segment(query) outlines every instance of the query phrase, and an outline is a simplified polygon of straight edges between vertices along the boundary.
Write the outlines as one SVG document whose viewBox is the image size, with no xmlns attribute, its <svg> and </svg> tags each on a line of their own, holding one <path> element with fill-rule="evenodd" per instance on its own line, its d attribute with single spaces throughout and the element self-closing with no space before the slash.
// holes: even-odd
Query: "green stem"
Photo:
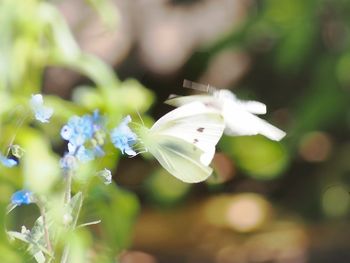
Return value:
<svg viewBox="0 0 350 263">
<path fill-rule="evenodd" d="M 72 173 L 71 171 L 67 171 L 69 172 L 65 173 L 66 186 L 65 188 L 64 205 L 66 206 L 70 203 L 71 199 L 71 191 L 72 177 Z"/>
<path fill-rule="evenodd" d="M 64 200 L 64 206 L 67 208 L 71 200 L 71 193 L 72 175 L 72 170 L 71 172 L 70 170 L 65 173 L 65 178 L 66 182 Z M 61 259 L 61 263 L 66 263 L 68 259 L 69 251 L 69 246 L 67 245 L 66 244 Z"/>
<path fill-rule="evenodd" d="M 52 245 L 50 239 L 50 238 L 47 221 L 46 214 L 46 212 L 45 207 L 41 201 L 38 201 L 37 203 L 39 207 L 41 215 L 43 220 L 44 232 L 45 244 L 46 242 L 47 249 L 50 253 L 51 255 L 53 251 Z"/>
</svg>

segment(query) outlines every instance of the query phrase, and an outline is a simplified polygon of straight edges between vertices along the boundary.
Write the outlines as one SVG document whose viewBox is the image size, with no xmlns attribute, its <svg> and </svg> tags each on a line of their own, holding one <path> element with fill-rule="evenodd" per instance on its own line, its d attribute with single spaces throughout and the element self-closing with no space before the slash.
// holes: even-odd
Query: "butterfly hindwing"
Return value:
<svg viewBox="0 0 350 263">
<path fill-rule="evenodd" d="M 150 152 L 168 172 L 180 180 L 189 183 L 195 183 L 200 182 L 206 180 L 210 176 L 212 172 L 212 168 L 203 164 L 200 160 L 203 153 L 203 151 L 194 145 L 182 140 L 171 136 L 161 135 L 157 135 L 155 139 L 158 143 L 151 145 L 148 149 Z"/>
<path fill-rule="evenodd" d="M 285 132 L 272 125 L 266 121 L 240 108 L 235 105 L 226 104 L 223 108 L 223 117 L 224 115 L 226 125 L 225 134 L 230 135 L 255 135 L 259 134 L 263 135 L 272 140 L 280 141 L 285 135 Z"/>
</svg>

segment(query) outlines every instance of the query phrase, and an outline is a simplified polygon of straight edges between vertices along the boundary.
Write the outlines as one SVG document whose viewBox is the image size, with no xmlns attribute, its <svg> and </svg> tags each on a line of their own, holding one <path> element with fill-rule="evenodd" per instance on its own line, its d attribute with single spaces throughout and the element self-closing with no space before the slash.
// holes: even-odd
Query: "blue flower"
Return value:
<svg viewBox="0 0 350 263">
<path fill-rule="evenodd" d="M 127 125 L 131 122 L 131 118 L 128 114 L 121 122 L 117 127 L 112 130 L 110 134 L 111 140 L 115 147 L 119 149 L 120 149 L 123 154 L 125 153 L 130 156 L 132 156 L 136 155 L 136 152 L 132 149 L 132 145 L 136 142 L 137 138 L 137 135 L 133 132 L 131 130 Z"/>
<path fill-rule="evenodd" d="M 27 190 L 21 190 L 14 193 L 11 198 L 11 203 L 15 205 L 21 205 L 25 204 L 25 205 L 29 204 L 33 202 L 33 193 Z"/>
<path fill-rule="evenodd" d="M 66 153 L 60 160 L 60 167 L 65 170 L 74 170 L 77 166 L 77 162 L 76 157 L 75 157 L 71 154 L 70 153 Z"/>
<path fill-rule="evenodd" d="M 48 107 L 44 106 L 43 102 L 43 98 L 41 94 L 35 94 L 37 95 L 32 95 L 32 97 L 30 101 L 30 105 L 35 115 L 35 118 L 39 121 L 43 123 L 47 123 L 51 117 L 53 113 L 53 109 Z"/>
<path fill-rule="evenodd" d="M 17 161 L 13 159 L 8 158 L 4 156 L 0 153 L 0 162 L 5 166 L 10 168 L 16 165 L 17 165 Z"/>
<path fill-rule="evenodd" d="M 64 126 L 61 130 L 61 135 L 63 139 L 67 140 L 72 144 L 75 146 L 79 146 L 84 144 L 84 143 L 92 138 L 94 130 L 93 127 L 93 120 L 91 116 L 89 115 L 85 115 L 81 117 L 75 116 L 74 116 L 68 121 L 67 125 Z"/>
<path fill-rule="evenodd" d="M 87 162 L 93 160 L 95 158 L 94 151 L 90 149 L 88 149 L 83 145 L 82 145 L 75 151 L 75 155 L 79 161 L 83 162 Z"/>
<path fill-rule="evenodd" d="M 100 157 L 104 155 L 102 147 L 104 143 L 105 131 L 104 125 L 105 123 L 104 119 L 100 116 L 97 110 L 91 115 L 85 115 L 81 117 L 75 116 L 71 117 L 68 122 L 61 130 L 61 135 L 63 139 L 69 141 L 68 146 L 68 154 L 83 162 L 91 161 L 96 157 Z M 64 164 L 64 159 L 61 167 L 66 169 L 69 165 L 68 166 Z"/>
</svg>

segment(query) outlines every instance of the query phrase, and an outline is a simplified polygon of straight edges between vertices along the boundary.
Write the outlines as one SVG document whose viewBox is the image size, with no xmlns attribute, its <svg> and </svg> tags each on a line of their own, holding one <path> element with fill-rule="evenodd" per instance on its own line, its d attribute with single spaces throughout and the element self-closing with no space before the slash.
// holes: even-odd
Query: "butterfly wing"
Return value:
<svg viewBox="0 0 350 263">
<path fill-rule="evenodd" d="M 233 104 L 242 109 L 254 114 L 265 114 L 266 112 L 266 106 L 265 104 L 258 101 L 242 100 L 238 99 L 236 95 L 231 91 L 226 89 L 219 89 L 221 90 L 216 90 L 213 94 L 214 97 L 218 100 L 219 100 L 220 106 L 223 107 L 224 103 L 226 103 Z"/>
<path fill-rule="evenodd" d="M 266 114 L 267 110 L 266 111 L 266 106 L 265 104 L 258 101 L 248 101 L 238 100 L 236 103 L 242 108 L 251 113 L 256 114 Z"/>
<path fill-rule="evenodd" d="M 215 145 L 217 144 L 223 133 L 225 126 L 223 118 L 220 112 L 216 110 L 206 106 L 202 103 L 198 102 L 191 102 L 193 103 L 186 104 L 172 111 L 165 115 L 156 122 L 151 129 L 152 132 L 173 137 L 178 138 L 194 145 L 203 151 L 201 158 L 201 160 L 205 165 L 209 165 L 215 153 Z"/>
<path fill-rule="evenodd" d="M 272 140 L 278 141 L 282 139 L 286 134 L 286 133 L 274 126 L 270 124 L 266 121 L 243 109 L 235 105 L 230 104 L 226 103 L 223 108 L 223 114 L 225 121 L 226 125 L 225 134 L 230 135 L 255 135 L 260 134 Z"/>
<path fill-rule="evenodd" d="M 209 166 L 215 152 L 215 147 L 222 135 L 225 127 L 224 121 L 222 115 L 216 110 L 210 108 L 199 102 L 192 102 L 175 109 L 162 117 L 153 125 L 151 129 L 147 129 L 140 133 L 139 136 L 145 147 L 159 162 L 167 171 L 182 181 L 190 183 L 201 182 L 208 178 L 211 174 L 213 170 Z"/>
<path fill-rule="evenodd" d="M 216 98 L 211 95 L 200 95 L 182 96 L 172 95 L 164 102 L 167 104 L 172 106 L 177 107 L 193 102 L 201 102 L 205 105 L 217 110 L 221 110 L 221 108 L 220 101 Z"/>
<path fill-rule="evenodd" d="M 260 102 L 254 101 L 244 101 L 225 96 L 223 92 L 219 93 L 219 92 L 213 96 L 205 95 L 199 95 L 174 97 L 167 100 L 166 103 L 173 106 L 177 106 L 177 107 L 196 100 L 203 102 L 206 106 L 221 112 L 224 118 L 226 126 L 224 133 L 227 135 L 236 136 L 255 135 L 260 134 L 265 136 L 270 139 L 278 141 L 282 139 L 286 134 L 286 133 L 253 114 L 262 114 L 266 113 L 266 105 Z"/>
<path fill-rule="evenodd" d="M 183 140 L 170 136 L 155 133 L 151 135 L 153 138 L 150 142 L 155 141 L 147 146 L 150 153 L 157 159 L 164 169 L 165 169 L 171 174 L 180 180 L 187 183 L 195 183 L 200 182 L 206 180 L 210 176 L 212 172 L 212 168 L 208 166 L 203 164 L 200 159 L 203 154 L 202 150 L 194 145 Z"/>
</svg>

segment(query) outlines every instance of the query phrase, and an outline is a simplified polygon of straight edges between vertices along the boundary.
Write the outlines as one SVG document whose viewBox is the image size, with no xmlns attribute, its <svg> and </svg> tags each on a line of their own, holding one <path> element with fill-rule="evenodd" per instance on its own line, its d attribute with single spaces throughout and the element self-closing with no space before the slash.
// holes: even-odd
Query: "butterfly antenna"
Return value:
<svg viewBox="0 0 350 263">
<path fill-rule="evenodd" d="M 138 110 L 136 110 L 136 112 L 143 126 L 145 126 L 145 125 L 141 116 Z"/>
<path fill-rule="evenodd" d="M 216 91 L 216 88 L 208 84 L 209 85 L 206 85 L 198 83 L 191 81 L 185 79 L 183 83 L 183 87 L 186 88 L 187 88 L 212 94 Z"/>
</svg>

